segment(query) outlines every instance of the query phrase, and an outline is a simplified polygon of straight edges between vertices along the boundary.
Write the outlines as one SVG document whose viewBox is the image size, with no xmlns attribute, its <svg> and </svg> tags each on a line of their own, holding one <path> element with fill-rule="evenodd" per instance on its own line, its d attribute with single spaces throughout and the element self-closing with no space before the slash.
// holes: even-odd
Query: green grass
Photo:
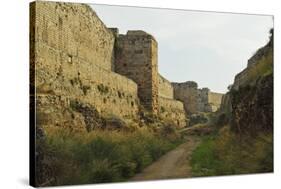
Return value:
<svg viewBox="0 0 281 189">
<path fill-rule="evenodd" d="M 44 177 L 44 182 L 51 181 L 48 185 L 58 185 L 77 184 L 96 183 L 124 181 L 136 174 L 168 151 L 175 147 L 180 143 L 180 139 L 169 140 L 160 135 L 153 134 L 152 132 L 144 129 L 134 132 L 126 132 L 104 131 L 95 130 L 94 132 L 80 134 L 76 133 L 75 134 L 62 130 L 49 132 L 43 147 L 44 158 L 41 163 L 41 164 L 49 170 L 48 174 Z"/>
<path fill-rule="evenodd" d="M 215 176 L 219 175 L 240 174 L 260 173 L 273 171 L 273 145 L 272 134 L 264 133 L 255 138 L 253 138 L 246 136 L 239 137 L 232 133 L 226 128 L 222 128 L 218 135 L 214 135 L 203 139 L 202 143 L 199 146 L 192 155 L 191 163 L 192 167 L 193 176 Z"/>
<path fill-rule="evenodd" d="M 218 158 L 217 158 L 214 150 L 215 146 L 215 143 L 213 137 L 208 137 L 204 138 L 200 146 L 193 152 L 191 161 L 192 167 L 193 176 L 210 176 L 217 175 L 217 171 L 216 170 L 217 166 L 219 166 L 219 162 Z"/>
</svg>

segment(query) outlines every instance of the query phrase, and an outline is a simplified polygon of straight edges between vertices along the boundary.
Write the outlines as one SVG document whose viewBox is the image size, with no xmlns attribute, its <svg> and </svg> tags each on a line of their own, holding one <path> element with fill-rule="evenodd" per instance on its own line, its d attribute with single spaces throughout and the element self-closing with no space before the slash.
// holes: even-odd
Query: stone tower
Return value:
<svg viewBox="0 0 281 189">
<path fill-rule="evenodd" d="M 143 31 L 128 31 L 126 35 L 119 35 L 115 33 L 116 37 L 115 52 L 115 72 L 116 72 L 129 78 L 136 82 L 138 86 L 138 96 L 140 100 L 141 105 L 147 110 L 151 112 L 156 114 L 158 111 L 158 77 L 157 42 L 153 36 Z"/>
</svg>

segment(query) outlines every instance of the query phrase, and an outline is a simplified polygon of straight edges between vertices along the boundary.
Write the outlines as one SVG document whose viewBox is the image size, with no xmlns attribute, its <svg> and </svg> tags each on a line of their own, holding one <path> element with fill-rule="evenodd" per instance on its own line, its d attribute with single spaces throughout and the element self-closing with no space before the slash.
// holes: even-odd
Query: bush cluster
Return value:
<svg viewBox="0 0 281 189">
<path fill-rule="evenodd" d="M 179 143 L 174 141 L 168 140 L 164 138 L 160 135 L 156 135 L 152 132 L 144 129 L 134 132 L 101 131 L 97 130 L 88 133 L 74 134 L 64 130 L 52 132 L 47 134 L 44 146 L 44 157 L 42 161 L 43 166 L 49 168 L 49 173 L 45 181 L 50 185 L 84 184 L 89 183 L 97 183 L 123 181 L 131 177 L 153 162 L 165 153 L 173 148 Z"/>
<path fill-rule="evenodd" d="M 242 136 L 236 135 L 230 131 L 229 127 L 223 127 L 217 135 L 210 136 L 206 137 L 197 149 L 193 153 L 191 162 L 194 176 L 214 176 L 219 175 L 242 174 L 260 173 L 269 172 L 273 172 L 273 142 L 272 133 L 261 133 L 254 138 L 249 136 Z"/>
</svg>

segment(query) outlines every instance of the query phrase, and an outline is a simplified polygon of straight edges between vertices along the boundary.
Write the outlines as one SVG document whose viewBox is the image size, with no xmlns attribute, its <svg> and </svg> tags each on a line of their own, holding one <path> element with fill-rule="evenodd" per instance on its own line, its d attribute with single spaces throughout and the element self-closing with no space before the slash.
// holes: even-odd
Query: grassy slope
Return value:
<svg viewBox="0 0 281 189">
<path fill-rule="evenodd" d="M 254 173 L 269 172 L 273 172 L 273 137 L 272 133 L 259 133 L 257 137 L 243 136 L 238 136 L 231 132 L 228 124 L 215 134 L 211 136 L 204 138 L 203 142 L 199 146 L 193 153 L 191 162 L 193 174 L 195 176 L 210 176 L 234 174 L 241 174 Z M 257 63 L 255 67 L 248 72 L 247 83 L 250 85 L 254 84 L 258 78 L 266 76 L 273 73 L 273 50 L 271 49 L 268 54 L 260 59 Z M 213 126 L 218 127 L 218 124 Z"/>
<path fill-rule="evenodd" d="M 48 178 L 46 178 L 48 185 L 56 185 L 79 184 L 124 181 L 143 169 L 168 151 L 174 148 L 180 143 L 180 139 L 176 137 L 167 140 L 163 135 L 154 133 L 145 129 L 134 132 L 96 131 L 84 134 L 74 134 L 63 131 L 56 131 L 46 137 L 46 141 L 43 148 L 45 156 L 43 161 L 45 166 L 50 168 Z"/>
<path fill-rule="evenodd" d="M 218 135 L 210 136 L 205 138 L 198 148 L 193 153 L 191 162 L 192 166 L 193 176 L 215 176 L 219 175 L 240 174 L 271 172 L 273 171 L 273 145 L 272 134 L 262 134 L 255 138 L 244 138 L 238 139 L 234 134 L 229 131 L 229 127 L 224 127 Z"/>
</svg>

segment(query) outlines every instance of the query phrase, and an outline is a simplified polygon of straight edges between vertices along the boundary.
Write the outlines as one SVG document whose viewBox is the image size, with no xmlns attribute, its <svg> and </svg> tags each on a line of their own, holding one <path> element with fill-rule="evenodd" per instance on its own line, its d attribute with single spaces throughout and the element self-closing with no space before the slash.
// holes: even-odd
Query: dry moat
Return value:
<svg viewBox="0 0 281 189">
<path fill-rule="evenodd" d="M 30 5 L 30 38 L 31 110 L 36 116 L 34 127 L 36 138 L 35 168 L 32 172 L 35 178 L 33 184 L 40 186 L 92 183 L 171 178 L 183 178 L 197 176 L 265 172 L 273 171 L 272 148 L 273 114 L 273 29 L 271 31 L 269 42 L 257 51 L 249 61 L 247 68 L 236 76 L 234 83 L 226 94 L 220 94 L 207 88 L 198 88 L 197 82 L 191 81 L 180 83 L 172 82 L 160 75 L 158 71 L 158 47 L 157 37 L 140 30 L 130 30 L 125 34 L 119 34 L 118 28 L 108 28 L 99 18 L 92 8 L 84 4 L 61 3 L 36 1 Z M 201 157 L 207 157 L 216 167 L 205 165 Z M 242 156 L 239 152 L 250 147 L 252 151 L 246 151 Z M 223 168 L 222 162 L 234 167 Z M 251 153 L 258 153 L 256 159 L 250 156 Z M 237 153 L 227 151 L 232 147 Z M 217 157 L 214 152 L 223 155 Z M 245 166 L 241 161 L 245 160 Z M 239 169 L 235 169 L 239 163 Z"/>
</svg>

